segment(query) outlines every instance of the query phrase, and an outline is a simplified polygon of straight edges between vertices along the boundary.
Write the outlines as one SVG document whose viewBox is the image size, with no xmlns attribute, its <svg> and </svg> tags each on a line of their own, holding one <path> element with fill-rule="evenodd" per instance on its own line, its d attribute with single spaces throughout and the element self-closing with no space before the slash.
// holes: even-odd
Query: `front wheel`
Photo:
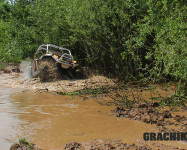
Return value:
<svg viewBox="0 0 187 150">
<path fill-rule="evenodd" d="M 39 66 L 39 77 L 41 82 L 54 81 L 58 79 L 59 79 L 59 75 L 58 68 L 57 64 L 53 61 L 42 61 Z"/>
</svg>

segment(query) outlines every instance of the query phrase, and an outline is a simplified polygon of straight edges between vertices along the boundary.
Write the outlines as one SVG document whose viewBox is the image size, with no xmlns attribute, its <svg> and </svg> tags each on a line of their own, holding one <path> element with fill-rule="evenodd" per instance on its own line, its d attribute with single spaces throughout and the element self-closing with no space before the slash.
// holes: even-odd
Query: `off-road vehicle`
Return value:
<svg viewBox="0 0 187 150">
<path fill-rule="evenodd" d="M 68 78 L 72 78 L 75 72 L 78 65 L 76 61 L 74 59 L 71 53 L 71 51 L 65 48 L 50 44 L 46 44 L 48 45 L 40 45 L 34 56 L 34 59 L 32 64 L 31 73 L 33 77 L 40 77 L 40 80 L 43 81 L 49 81 L 64 77 Z"/>
</svg>

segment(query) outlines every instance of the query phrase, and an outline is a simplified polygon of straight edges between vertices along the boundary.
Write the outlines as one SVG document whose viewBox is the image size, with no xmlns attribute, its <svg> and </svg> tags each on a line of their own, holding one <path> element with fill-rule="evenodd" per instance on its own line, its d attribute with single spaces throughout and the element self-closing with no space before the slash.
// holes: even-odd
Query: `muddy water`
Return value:
<svg viewBox="0 0 187 150">
<path fill-rule="evenodd" d="M 117 118 L 109 112 L 114 108 L 111 106 L 104 106 L 99 104 L 92 99 L 87 100 L 83 100 L 83 98 L 78 96 L 72 97 L 57 95 L 46 93 L 22 92 L 18 91 L 14 89 L 2 88 L 0 86 L 0 150 L 8 150 L 11 144 L 18 141 L 18 139 L 25 137 L 29 139 L 39 147 L 45 150 L 53 150 L 62 149 L 63 144 L 74 141 L 78 142 L 89 141 L 97 139 L 122 139 L 123 142 L 130 143 L 143 142 L 142 136 L 144 132 L 156 132 L 156 126 L 147 124 L 137 121 L 124 118 Z M 179 147 L 181 143 L 177 143 Z"/>
</svg>

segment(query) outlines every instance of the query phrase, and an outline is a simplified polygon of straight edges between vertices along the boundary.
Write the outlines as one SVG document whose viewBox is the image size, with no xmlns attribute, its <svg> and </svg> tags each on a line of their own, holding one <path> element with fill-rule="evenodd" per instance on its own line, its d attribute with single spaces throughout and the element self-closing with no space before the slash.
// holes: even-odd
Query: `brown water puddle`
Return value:
<svg viewBox="0 0 187 150">
<path fill-rule="evenodd" d="M 127 96 L 128 96 L 128 99 L 138 101 L 150 101 L 159 99 L 159 97 L 165 98 L 172 95 L 173 94 L 174 94 L 176 87 L 176 83 L 172 83 L 167 89 L 166 86 L 163 82 L 162 84 L 156 84 L 146 88 L 142 87 L 129 87 L 125 90 L 117 91 L 118 94 L 124 97 Z M 113 97 L 115 96 L 113 95 L 117 93 L 115 92 L 110 94 L 112 94 L 112 98 Z M 115 98 L 117 98 L 116 95 Z"/>
<path fill-rule="evenodd" d="M 18 141 L 19 138 L 27 137 L 31 141 L 38 145 L 36 146 L 45 150 L 53 150 L 62 149 L 63 144 L 75 141 L 77 142 L 90 141 L 97 139 L 122 139 L 122 141 L 128 143 L 132 143 L 143 142 L 143 136 L 142 138 L 144 132 L 155 132 L 157 129 L 155 125 L 151 125 L 141 122 L 124 118 L 118 118 L 113 115 L 110 111 L 115 108 L 112 106 L 104 106 L 99 104 L 92 99 L 84 101 L 82 97 L 76 96 L 74 97 L 57 95 L 46 93 L 22 92 L 16 92 L 16 90 L 4 88 L 0 88 L 0 149 L 4 150 L 9 149 L 11 144 Z M 184 143 L 176 142 L 167 142 L 167 144 L 185 147 Z"/>
</svg>

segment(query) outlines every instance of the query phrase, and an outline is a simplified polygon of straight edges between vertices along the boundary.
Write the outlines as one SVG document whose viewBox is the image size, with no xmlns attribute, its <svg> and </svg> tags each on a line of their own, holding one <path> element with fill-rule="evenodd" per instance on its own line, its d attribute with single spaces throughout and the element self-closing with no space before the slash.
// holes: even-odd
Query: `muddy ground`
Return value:
<svg viewBox="0 0 187 150">
<path fill-rule="evenodd" d="M 159 143 L 154 142 L 150 142 L 150 141 L 146 143 L 138 142 L 138 144 L 132 143 L 131 144 L 122 142 L 119 140 L 94 140 L 96 141 L 83 142 L 79 143 L 75 142 L 73 142 L 63 145 L 62 149 L 65 150 L 187 150 L 184 148 L 180 148 L 176 146 L 172 146 Z M 30 144 L 26 143 L 22 144 L 16 143 L 11 146 L 10 150 L 42 150 L 38 148 L 37 148 L 33 145 L 34 146 L 30 146 Z"/>
<path fill-rule="evenodd" d="M 114 110 L 112 112 L 116 114 L 116 117 L 122 117 L 140 121 L 150 124 L 156 124 L 159 132 L 165 132 L 169 133 L 171 132 L 175 133 L 182 132 L 187 132 L 187 119 L 186 114 L 187 114 L 186 110 L 182 110 L 181 108 L 178 108 L 178 110 L 173 110 L 169 108 L 168 110 L 165 108 L 159 107 L 159 103 L 157 102 L 146 102 L 148 103 L 135 104 L 134 107 L 126 108 L 122 107 L 118 107 Z M 178 113 L 177 115 L 177 111 L 179 113 L 180 111 L 180 116 Z"/>
<path fill-rule="evenodd" d="M 165 150 L 185 150 L 185 149 L 173 146 L 165 145 L 153 142 L 145 143 L 139 142 L 138 144 L 132 143 L 133 144 L 125 143 L 124 143 L 119 140 L 94 140 L 96 141 L 86 142 L 77 143 L 75 142 L 69 143 L 65 145 L 64 145 L 63 149 L 66 150 L 156 150 L 154 149 L 160 150 L 164 149 Z"/>
<path fill-rule="evenodd" d="M 137 150 L 151 150 L 151 148 L 150 147 L 146 145 L 141 143 L 137 146 L 137 145 L 133 143 L 133 144 L 122 143 L 121 141 L 117 140 L 110 141 L 104 140 L 95 140 L 97 141 L 85 142 L 79 143 L 75 142 L 69 143 L 64 145 L 63 148 L 65 150 L 123 150 L 130 150 L 128 149 Z M 23 149 L 24 150 L 28 150 L 30 148 L 32 150 L 41 150 L 33 146 L 29 146 L 29 144 L 27 143 L 22 144 L 16 143 L 11 146 L 10 150 L 19 150 Z"/>
<path fill-rule="evenodd" d="M 10 150 L 42 150 L 40 149 L 35 147 L 35 145 L 29 142 L 19 143 L 21 142 L 13 144 L 10 148 Z"/>
<path fill-rule="evenodd" d="M 112 80 L 108 78 L 103 76 L 99 76 L 93 75 L 87 78 L 81 79 L 71 79 L 53 81 L 49 82 L 45 82 L 41 83 L 39 78 L 33 78 L 30 76 L 29 67 L 30 66 L 25 66 L 21 67 L 18 65 L 16 66 L 12 65 L 14 66 L 10 66 L 4 69 L 0 69 L 0 86 L 8 87 L 13 88 L 17 88 L 27 90 L 34 90 L 37 92 L 45 91 L 52 92 L 72 92 L 78 90 L 80 90 L 86 88 L 95 88 L 107 85 L 113 86 L 115 84 Z"/>
<path fill-rule="evenodd" d="M 139 88 L 128 86 L 121 92 L 111 92 L 111 94 L 105 94 L 96 98 L 99 102 L 106 102 L 101 104 L 116 105 L 116 109 L 112 110 L 113 114 L 121 119 L 123 118 L 127 118 L 140 121 L 145 123 L 152 124 L 156 124 L 158 132 L 176 132 L 187 132 L 187 111 L 186 106 L 176 108 L 164 107 L 160 106 L 160 101 L 155 100 L 159 97 L 167 98 L 170 95 L 175 91 L 174 86 L 172 86 L 169 88 L 164 88 L 161 84 L 158 89 L 154 90 L 147 88 Z M 115 87 L 115 82 L 107 77 L 101 76 L 91 76 L 85 79 L 64 80 L 60 80 L 51 82 L 47 82 L 41 83 L 39 78 L 32 78 L 19 66 L 12 66 L 4 69 L 0 69 L 0 86 L 15 88 L 26 90 L 34 90 L 37 92 L 41 92 L 45 91 L 50 92 L 71 92 L 87 88 L 97 88 L 103 86 L 110 86 Z M 108 150 L 113 149 L 137 149 L 141 150 L 148 149 L 181 149 L 178 147 L 173 147 L 155 142 L 139 143 L 138 145 L 134 143 L 129 144 L 114 140 L 109 141 L 101 140 L 97 140 L 95 141 L 78 143 L 74 142 L 66 144 L 63 149 L 70 150 L 81 150 L 88 149 L 99 150 L 104 149 Z M 13 145 L 11 150 L 16 150 L 22 147 L 18 143 Z M 125 101 L 121 103 L 122 98 L 127 97 L 132 101 Z M 122 93 L 124 94 L 123 96 L 119 95 Z M 28 146 L 24 146 L 26 150 Z"/>
</svg>

